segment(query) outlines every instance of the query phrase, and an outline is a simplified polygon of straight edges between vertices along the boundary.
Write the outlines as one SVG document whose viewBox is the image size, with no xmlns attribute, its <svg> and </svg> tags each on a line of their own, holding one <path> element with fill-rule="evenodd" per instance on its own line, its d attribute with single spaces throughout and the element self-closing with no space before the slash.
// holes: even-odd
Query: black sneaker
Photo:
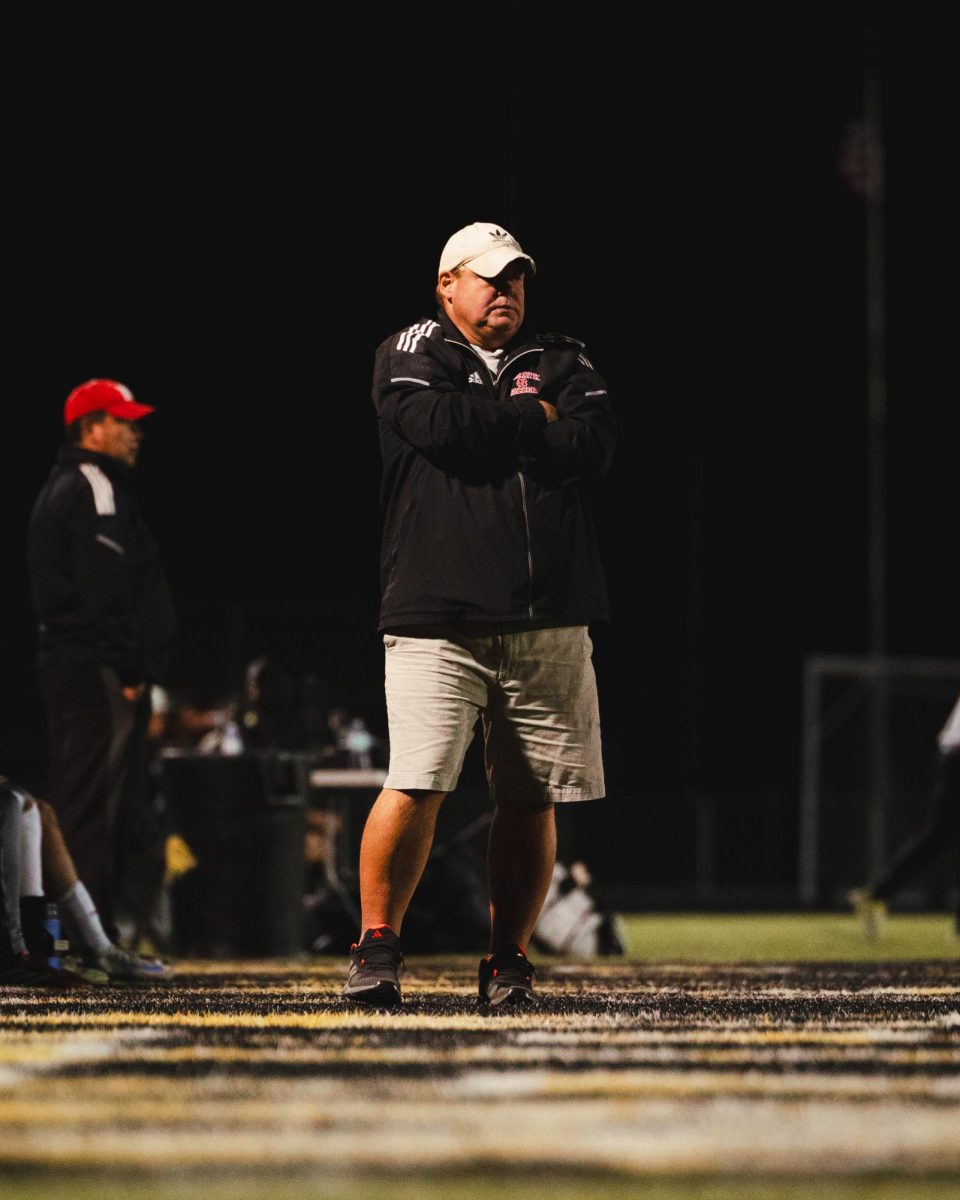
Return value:
<svg viewBox="0 0 960 1200">
<path fill-rule="evenodd" d="M 479 1000 L 482 1006 L 495 1006 L 522 1007 L 536 1002 L 533 986 L 534 968 L 527 958 L 523 947 L 512 943 L 481 959 L 479 966 Z"/>
<path fill-rule="evenodd" d="M 396 1009 L 402 1004 L 399 979 L 403 966 L 403 957 L 399 937 L 388 927 L 367 930 L 359 943 L 352 945 L 350 955 L 350 970 L 342 992 L 345 999 L 367 1006 L 383 1009 Z"/>
<path fill-rule="evenodd" d="M 23 987 L 35 987 L 55 989 L 85 988 L 89 986 L 88 981 L 76 973 L 66 968 L 52 968 L 45 959 L 25 951 L 20 953 L 0 954 L 0 986 Z"/>
</svg>

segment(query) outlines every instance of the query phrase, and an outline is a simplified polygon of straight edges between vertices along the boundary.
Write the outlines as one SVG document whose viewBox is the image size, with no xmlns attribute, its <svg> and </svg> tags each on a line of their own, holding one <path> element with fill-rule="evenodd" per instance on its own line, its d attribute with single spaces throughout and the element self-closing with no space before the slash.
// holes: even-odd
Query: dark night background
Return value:
<svg viewBox="0 0 960 1200">
<path fill-rule="evenodd" d="M 24 561 L 26 519 L 61 438 L 61 404 L 73 385 L 96 374 L 120 379 L 160 411 L 150 420 L 138 480 L 144 508 L 162 549 L 183 622 L 174 681 L 211 700 L 235 688 L 244 661 L 262 650 L 330 681 L 331 691 L 382 728 L 380 644 L 376 633 L 379 454 L 369 385 L 374 348 L 389 333 L 431 312 L 436 260 L 448 234 L 473 219 L 503 222 L 539 262 L 528 310 L 535 326 L 575 334 L 608 378 L 622 424 L 617 459 L 596 504 L 615 621 L 594 631 L 611 801 L 575 815 L 583 849 L 617 884 L 673 894 L 691 882 L 694 805 L 705 795 L 720 798 L 719 884 L 790 888 L 795 868 L 801 672 L 807 653 L 867 649 L 864 203 L 837 170 L 847 126 L 861 116 L 866 26 L 856 21 L 665 16 L 627 19 L 595 4 L 573 20 L 544 5 L 519 4 L 461 19 L 431 5 L 392 19 L 377 8 L 313 31 L 289 27 L 127 31 L 135 47 L 98 70 L 82 57 L 34 76 L 7 194 L 16 267 L 9 277 L 4 528 L 3 770 L 41 782 L 44 750 Z M 955 384 L 947 362 L 948 125 L 946 40 L 933 29 L 892 22 L 878 25 L 887 175 L 889 652 L 956 655 Z"/>
</svg>

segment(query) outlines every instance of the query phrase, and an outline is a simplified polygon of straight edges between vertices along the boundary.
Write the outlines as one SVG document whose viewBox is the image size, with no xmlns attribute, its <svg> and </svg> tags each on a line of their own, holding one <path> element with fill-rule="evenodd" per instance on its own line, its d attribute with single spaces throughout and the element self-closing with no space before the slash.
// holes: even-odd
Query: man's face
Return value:
<svg viewBox="0 0 960 1200">
<path fill-rule="evenodd" d="M 102 420 L 89 428 L 82 443 L 83 447 L 111 456 L 131 468 L 135 465 L 143 435 L 139 423 L 116 418 L 108 414 Z"/>
<path fill-rule="evenodd" d="M 440 275 L 438 283 L 447 313 L 451 319 L 470 341 L 487 349 L 496 349 L 504 345 L 514 337 L 523 322 L 525 307 L 525 267 L 522 258 L 511 263 L 495 278 L 487 279 L 476 274 L 467 267 L 463 267 L 457 275 L 447 271 Z"/>
</svg>

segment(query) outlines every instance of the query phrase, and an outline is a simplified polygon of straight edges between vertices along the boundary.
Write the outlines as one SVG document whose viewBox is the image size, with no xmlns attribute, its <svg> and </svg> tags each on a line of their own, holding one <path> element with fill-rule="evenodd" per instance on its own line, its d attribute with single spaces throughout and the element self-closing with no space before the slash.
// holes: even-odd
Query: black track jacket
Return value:
<svg viewBox="0 0 960 1200">
<path fill-rule="evenodd" d="M 384 524 L 381 558 L 381 629 L 437 623 L 508 622 L 537 626 L 585 624 L 608 616 L 606 590 L 592 523 L 581 485 L 604 475 L 611 463 L 616 426 L 605 383 L 583 353 L 583 344 L 559 334 L 533 335 L 524 327 L 506 350 L 496 379 L 442 311 L 435 320 L 425 319 L 390 337 L 377 352 L 373 396 L 379 419 L 383 470 L 382 501 Z M 559 419 L 549 425 L 539 399 L 556 404 Z"/>
<path fill-rule="evenodd" d="M 32 512 L 29 535 L 29 563 L 34 609 L 38 619 L 40 651 L 114 667 L 123 685 L 160 681 L 164 676 L 175 630 L 174 609 L 155 540 L 144 523 L 123 465 L 111 457 L 73 446 L 64 446 Z"/>
</svg>

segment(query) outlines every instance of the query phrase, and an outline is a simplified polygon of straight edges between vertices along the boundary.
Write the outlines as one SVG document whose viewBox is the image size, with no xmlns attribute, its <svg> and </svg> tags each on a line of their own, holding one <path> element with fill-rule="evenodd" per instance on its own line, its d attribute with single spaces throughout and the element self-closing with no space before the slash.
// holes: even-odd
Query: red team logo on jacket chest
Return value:
<svg viewBox="0 0 960 1200">
<path fill-rule="evenodd" d="M 541 377 L 538 373 L 531 371 L 520 371 L 515 378 L 510 393 L 511 398 L 518 395 L 530 394 L 534 395 L 538 393 L 541 381 Z"/>
</svg>

